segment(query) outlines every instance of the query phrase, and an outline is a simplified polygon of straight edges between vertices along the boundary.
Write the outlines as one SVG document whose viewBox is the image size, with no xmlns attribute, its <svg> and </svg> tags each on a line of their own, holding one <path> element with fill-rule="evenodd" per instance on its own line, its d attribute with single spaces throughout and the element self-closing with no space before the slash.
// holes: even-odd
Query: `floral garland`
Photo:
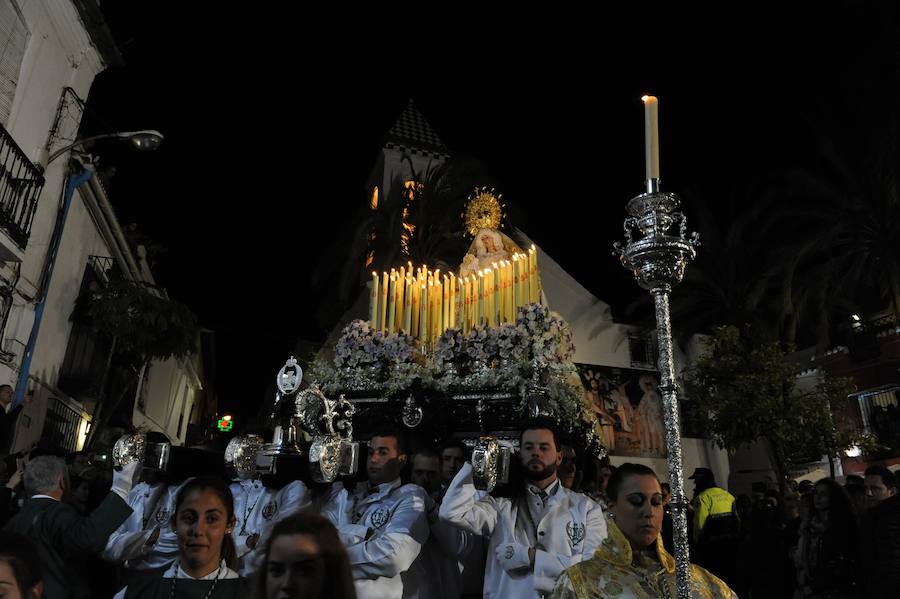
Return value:
<svg viewBox="0 0 900 599">
<path fill-rule="evenodd" d="M 455 390 L 494 389 L 518 392 L 523 399 L 518 408 L 523 416 L 535 408 L 527 403 L 537 388 L 545 399 L 538 410 L 555 415 L 566 435 L 583 441 L 586 450 L 597 455 L 606 453 L 600 441 L 599 424 L 594 413 L 586 403 L 572 359 L 575 350 L 570 327 L 562 317 L 535 302 L 519 308 L 516 322 L 493 327 L 478 326 L 464 334 L 460 329 L 447 329 L 437 340 L 431 353 L 423 354 L 415 339 L 403 332 L 386 335 L 373 329 L 367 321 L 355 320 L 345 327 L 336 345 L 332 365 L 319 360 L 310 367 L 309 374 L 327 394 L 345 391 L 371 391 L 390 398 L 415 387 L 447 393 Z"/>
</svg>

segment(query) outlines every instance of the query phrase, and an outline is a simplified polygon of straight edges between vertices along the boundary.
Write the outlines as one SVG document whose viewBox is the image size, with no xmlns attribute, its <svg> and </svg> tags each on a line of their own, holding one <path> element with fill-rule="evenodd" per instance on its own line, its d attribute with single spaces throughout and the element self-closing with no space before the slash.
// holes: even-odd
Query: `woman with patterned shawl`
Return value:
<svg viewBox="0 0 900 599">
<path fill-rule="evenodd" d="M 608 481 L 607 492 L 610 502 L 608 535 L 590 560 L 583 561 L 568 569 L 560 576 L 550 599 L 675 599 L 677 595 L 675 560 L 664 548 L 660 533 L 662 524 L 664 503 L 659 480 L 651 469 L 643 465 L 627 463 L 619 467 Z M 691 596 L 696 599 L 737 599 L 735 593 L 721 580 L 702 568 L 692 564 L 690 568 Z"/>
</svg>

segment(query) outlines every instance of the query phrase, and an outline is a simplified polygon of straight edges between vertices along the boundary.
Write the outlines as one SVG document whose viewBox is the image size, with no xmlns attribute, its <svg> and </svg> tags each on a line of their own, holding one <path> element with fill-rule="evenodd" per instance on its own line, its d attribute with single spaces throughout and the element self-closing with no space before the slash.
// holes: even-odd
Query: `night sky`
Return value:
<svg viewBox="0 0 900 599">
<path fill-rule="evenodd" d="M 644 173 L 642 93 L 660 97 L 661 166 L 664 189 L 682 194 L 689 219 L 694 201 L 713 206 L 749 200 L 774 177 L 793 169 L 820 169 L 819 149 L 832 146 L 853 166 L 885 128 L 898 107 L 898 31 L 894 3 L 842 2 L 765 10 L 758 2 L 701 10 L 691 3 L 638 4 L 588 16 L 519 14 L 515 30 L 469 17 L 457 25 L 438 25 L 438 16 L 342 30 L 334 21 L 318 21 L 296 8 L 270 8 L 261 3 L 210 13 L 190 2 L 166 10 L 157 3 L 103 2 L 102 8 L 127 64 L 101 74 L 94 83 L 84 129 L 94 132 L 156 127 L 167 139 L 156 154 L 140 154 L 116 145 L 101 153 L 105 164 L 117 167 L 109 192 L 123 223 L 137 222 L 145 235 L 168 248 L 156 267 L 157 277 L 173 298 L 185 302 L 217 336 L 219 401 L 222 409 L 254 412 L 298 338 L 320 340 L 326 331 L 310 317 L 318 298 L 310 280 L 318 256 L 347 216 L 367 200 L 363 189 L 385 134 L 411 97 L 452 153 L 481 159 L 505 199 L 519 210 L 521 228 L 595 295 L 612 304 L 615 317 L 626 320 L 625 307 L 640 291 L 610 252 L 612 242 L 620 240 L 626 200 L 640 192 Z"/>
</svg>

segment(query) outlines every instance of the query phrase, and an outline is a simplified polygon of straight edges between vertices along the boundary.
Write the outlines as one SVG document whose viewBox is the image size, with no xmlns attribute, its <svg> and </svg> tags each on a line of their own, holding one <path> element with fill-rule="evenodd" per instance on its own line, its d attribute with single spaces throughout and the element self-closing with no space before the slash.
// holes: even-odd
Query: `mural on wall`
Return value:
<svg viewBox="0 0 900 599">
<path fill-rule="evenodd" d="M 576 364 L 586 397 L 601 423 L 602 441 L 612 455 L 659 458 L 666 458 L 665 433 L 661 395 L 658 390 L 659 376 L 656 371 L 651 371 L 608 367 L 585 364 Z"/>
</svg>

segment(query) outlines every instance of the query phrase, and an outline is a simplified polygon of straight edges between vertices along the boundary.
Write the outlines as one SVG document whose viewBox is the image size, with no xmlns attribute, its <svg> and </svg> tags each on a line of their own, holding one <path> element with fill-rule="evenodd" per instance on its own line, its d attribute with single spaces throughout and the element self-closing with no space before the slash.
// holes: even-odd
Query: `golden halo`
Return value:
<svg viewBox="0 0 900 599">
<path fill-rule="evenodd" d="M 503 207 L 500 202 L 501 194 L 496 195 L 493 188 L 482 187 L 474 190 L 467 203 L 464 215 L 466 229 L 470 235 L 475 236 L 480 229 L 499 229 L 503 216 Z"/>
</svg>

